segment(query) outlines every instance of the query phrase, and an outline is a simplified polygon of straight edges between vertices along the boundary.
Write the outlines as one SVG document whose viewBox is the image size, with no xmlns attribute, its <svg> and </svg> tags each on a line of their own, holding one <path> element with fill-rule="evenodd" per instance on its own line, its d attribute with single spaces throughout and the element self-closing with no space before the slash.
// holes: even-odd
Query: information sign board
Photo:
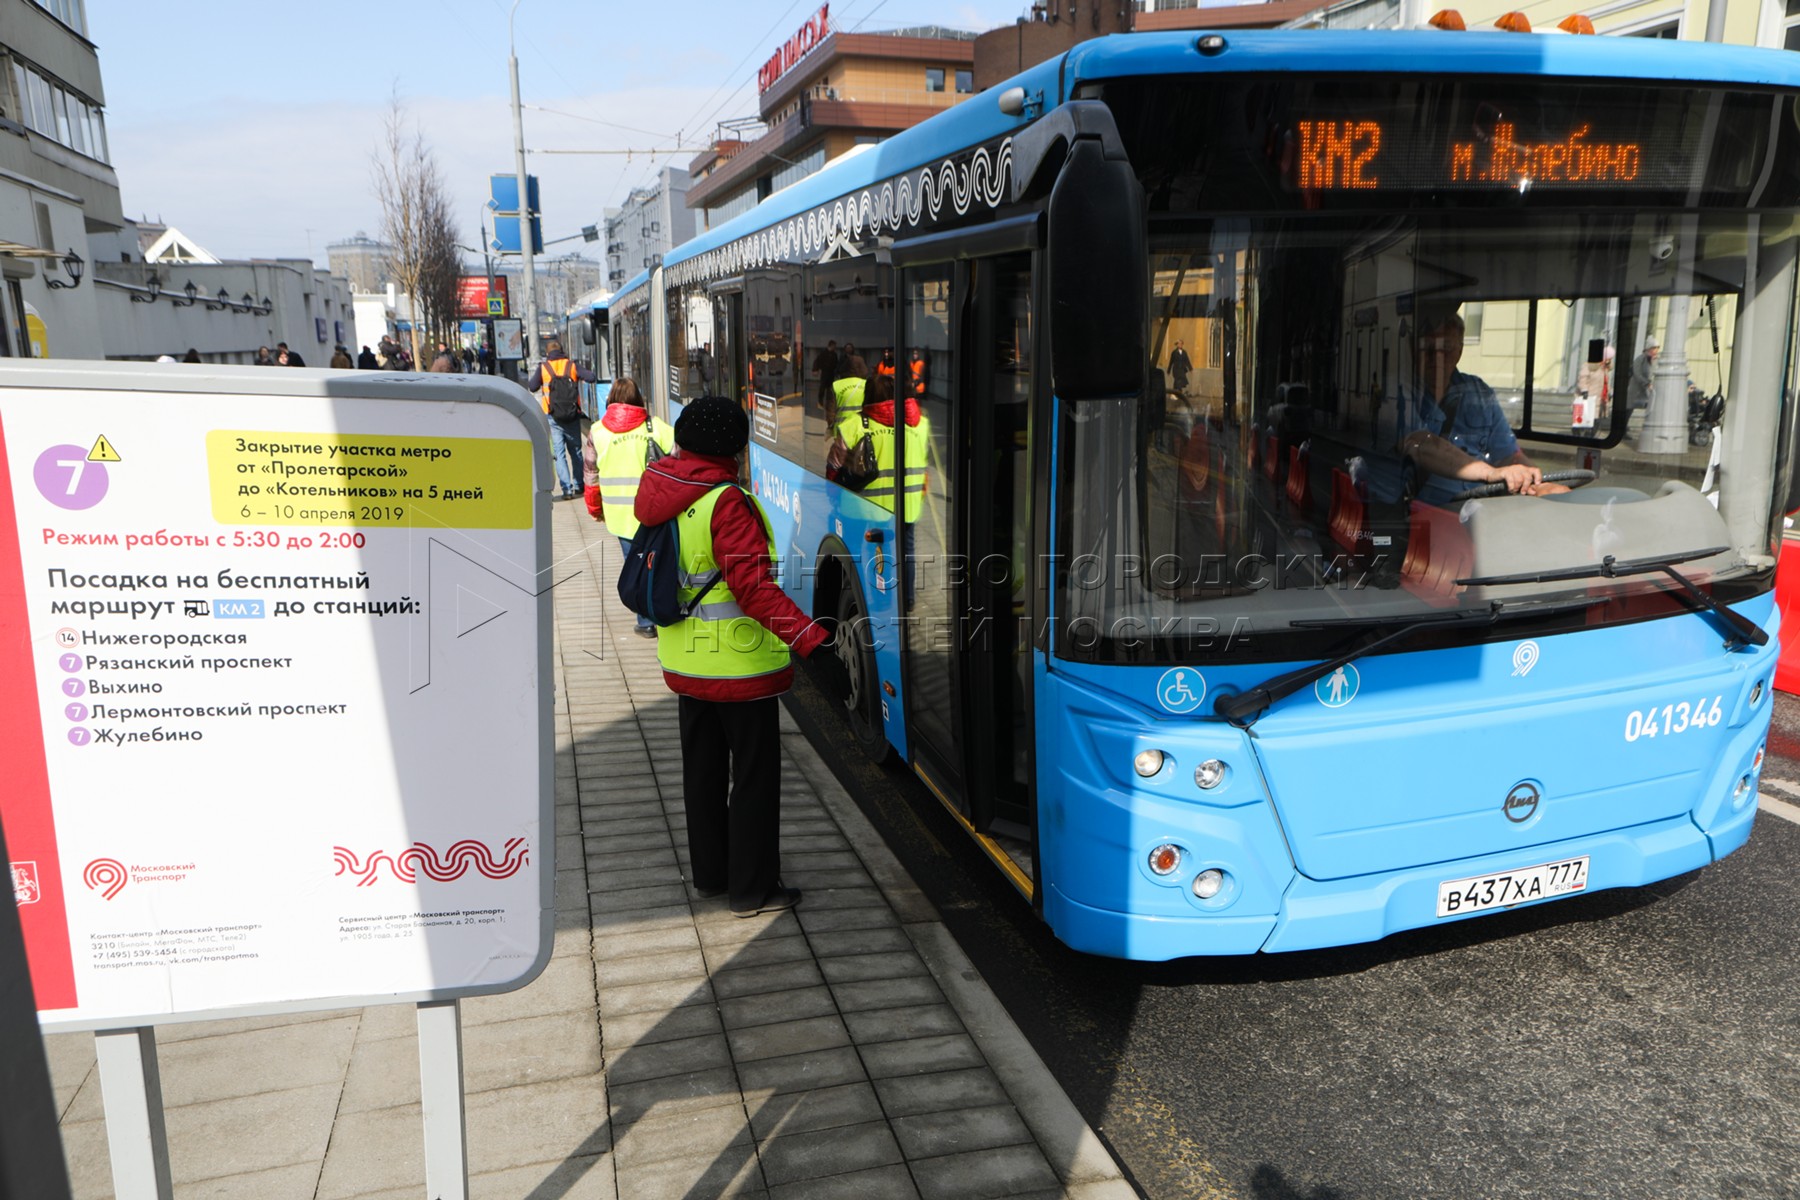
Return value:
<svg viewBox="0 0 1800 1200">
<path fill-rule="evenodd" d="M 507 276 L 496 276 L 491 279 L 485 275 L 465 275 L 458 278 L 457 297 L 457 317 L 465 319 L 507 315 L 508 287 Z"/>
<path fill-rule="evenodd" d="M 0 631 L 0 807 L 42 1025 L 52 1029 L 133 1027 L 205 1016 L 461 997 L 521 987 L 548 961 L 552 912 L 548 486 L 541 416 L 514 387 L 479 376 L 387 378 L 375 372 L 329 377 L 213 366 L 189 379 L 136 364 L 20 363 L 0 367 Z"/>
<path fill-rule="evenodd" d="M 523 322 L 517 319 L 497 320 L 493 321 L 496 358 L 503 361 L 524 359 L 523 333 Z"/>
<path fill-rule="evenodd" d="M 518 179 L 516 173 L 490 175 L 490 198 L 488 205 L 491 211 L 514 215 L 519 212 L 518 194 Z M 541 213 L 541 209 L 537 176 L 527 174 L 529 209 L 532 213 Z"/>
<path fill-rule="evenodd" d="M 519 216 L 496 215 L 494 222 L 494 235 L 490 240 L 490 249 L 502 255 L 523 254 L 520 229 L 520 220 Z M 540 218 L 534 215 L 530 219 L 532 250 L 534 255 L 543 253 L 544 247 Z"/>
</svg>

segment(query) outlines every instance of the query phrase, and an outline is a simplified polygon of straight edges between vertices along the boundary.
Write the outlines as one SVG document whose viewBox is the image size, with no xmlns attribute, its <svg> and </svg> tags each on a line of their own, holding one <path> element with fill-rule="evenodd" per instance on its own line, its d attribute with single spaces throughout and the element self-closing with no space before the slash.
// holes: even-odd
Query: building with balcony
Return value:
<svg viewBox="0 0 1800 1200">
<path fill-rule="evenodd" d="M 122 245 L 123 216 L 117 177 L 111 166 L 104 119 L 104 99 L 97 50 L 87 36 L 84 0 L 0 0 L 0 355 L 41 356 L 51 353 L 99 358 L 99 320 L 93 287 L 68 286 L 70 278 L 98 256 L 117 260 L 136 251 L 135 236 Z"/>
<path fill-rule="evenodd" d="M 687 204 L 697 213 L 700 230 L 711 228 L 751 208 L 762 199 L 816 171 L 857 144 L 877 142 L 914 125 L 974 93 L 974 34 L 925 26 L 882 33 L 807 32 L 802 53 L 792 53 L 792 38 L 759 74 L 761 136 L 721 138 L 691 162 Z"/>
<path fill-rule="evenodd" d="M 622 205 L 605 209 L 606 290 L 617 291 L 627 279 L 659 260 L 668 250 L 692 238 L 696 231 L 695 213 L 686 203 L 691 180 L 687 171 L 678 167 L 664 167 L 653 183 L 633 190 Z"/>
</svg>

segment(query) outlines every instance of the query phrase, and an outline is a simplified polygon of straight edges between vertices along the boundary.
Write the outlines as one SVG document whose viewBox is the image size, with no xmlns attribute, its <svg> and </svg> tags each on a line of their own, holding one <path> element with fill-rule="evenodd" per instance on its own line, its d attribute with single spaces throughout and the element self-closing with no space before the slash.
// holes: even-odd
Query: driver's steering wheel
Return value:
<svg viewBox="0 0 1800 1200">
<path fill-rule="evenodd" d="M 1495 482 L 1476 486 L 1453 497 L 1446 504 L 1458 504 L 1468 500 L 1498 497 L 1510 494 L 1506 482 Z M 1571 489 L 1583 486 L 1596 478 L 1596 472 L 1585 470 L 1567 470 L 1547 473 L 1541 475 L 1541 482 L 1567 484 Z"/>
</svg>

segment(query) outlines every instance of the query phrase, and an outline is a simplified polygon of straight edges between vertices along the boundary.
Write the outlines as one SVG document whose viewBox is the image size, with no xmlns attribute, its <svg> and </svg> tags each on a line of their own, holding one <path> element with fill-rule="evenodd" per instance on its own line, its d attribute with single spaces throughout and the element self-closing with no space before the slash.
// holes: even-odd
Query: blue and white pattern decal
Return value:
<svg viewBox="0 0 1800 1200">
<path fill-rule="evenodd" d="M 894 234 L 953 216 L 965 216 L 977 207 L 997 208 L 1008 199 L 1011 167 L 1011 137 L 994 149 L 981 147 L 959 161 L 949 158 L 840 198 L 666 269 L 666 283 L 680 286 L 800 258 L 817 260 L 837 246 L 851 247 L 865 237 Z"/>
</svg>

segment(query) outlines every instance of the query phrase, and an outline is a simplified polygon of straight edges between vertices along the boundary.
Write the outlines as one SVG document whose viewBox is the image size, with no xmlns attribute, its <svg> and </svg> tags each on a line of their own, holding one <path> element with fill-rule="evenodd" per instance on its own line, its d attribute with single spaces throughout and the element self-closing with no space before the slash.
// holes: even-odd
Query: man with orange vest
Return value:
<svg viewBox="0 0 1800 1200">
<path fill-rule="evenodd" d="M 908 367 L 912 395 L 915 400 L 923 400 L 926 394 L 927 369 L 921 348 L 915 347 L 911 349 Z"/>
<path fill-rule="evenodd" d="M 579 496 L 582 467 L 582 421 L 584 416 L 579 386 L 581 382 L 595 383 L 597 379 L 593 371 L 568 359 L 559 341 L 551 340 L 546 347 L 546 360 L 532 376 L 529 389 L 539 393 L 541 409 L 549 419 L 553 461 L 562 499 L 572 499 Z"/>
</svg>

